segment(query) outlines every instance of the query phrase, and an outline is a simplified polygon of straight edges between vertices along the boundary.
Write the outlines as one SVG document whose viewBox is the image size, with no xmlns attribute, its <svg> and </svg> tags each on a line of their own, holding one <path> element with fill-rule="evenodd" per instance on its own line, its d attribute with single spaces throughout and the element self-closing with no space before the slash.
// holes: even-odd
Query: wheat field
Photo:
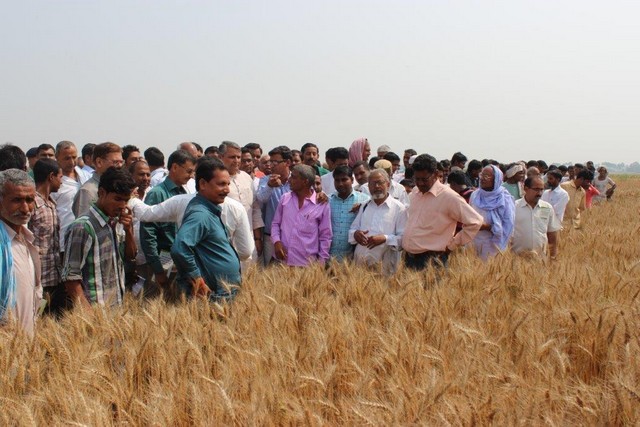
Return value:
<svg viewBox="0 0 640 427">
<path fill-rule="evenodd" d="M 199 301 L 169 306 L 158 300 L 143 302 L 131 299 L 121 309 L 71 313 L 59 322 L 42 318 L 33 341 L 9 327 L 0 330 L 0 425 L 342 425 L 346 424 L 497 425 L 640 424 L 640 248 L 635 238 L 639 235 L 640 177 L 616 177 L 619 185 L 613 200 L 586 213 L 584 230 L 562 233 L 559 259 L 552 263 L 522 259 L 506 253 L 485 264 L 460 252 L 453 257 L 447 274 L 400 272 L 392 278 L 348 265 L 333 265 L 329 273 L 318 267 L 303 269 L 274 268 L 249 272 L 237 300 L 232 305 L 214 306 Z"/>
</svg>

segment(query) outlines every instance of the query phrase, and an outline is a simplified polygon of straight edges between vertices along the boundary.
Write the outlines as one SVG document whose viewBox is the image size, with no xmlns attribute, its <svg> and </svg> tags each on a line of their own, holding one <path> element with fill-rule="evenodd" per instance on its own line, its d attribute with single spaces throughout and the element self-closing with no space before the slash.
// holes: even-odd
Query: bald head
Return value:
<svg viewBox="0 0 640 427">
<path fill-rule="evenodd" d="M 190 142 L 184 142 L 180 144 L 179 143 L 178 149 L 187 151 L 190 154 L 196 158 L 198 158 L 198 151 L 194 143 Z"/>
</svg>

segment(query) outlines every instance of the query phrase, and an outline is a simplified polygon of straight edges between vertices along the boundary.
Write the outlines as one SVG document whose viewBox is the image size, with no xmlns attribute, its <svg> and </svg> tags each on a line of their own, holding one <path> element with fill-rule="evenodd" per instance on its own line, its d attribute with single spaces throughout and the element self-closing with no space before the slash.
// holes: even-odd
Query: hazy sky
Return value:
<svg viewBox="0 0 640 427">
<path fill-rule="evenodd" d="M 266 148 L 284 144 L 296 149 L 306 142 L 316 142 L 323 152 L 331 146 L 348 146 L 358 136 L 368 137 L 373 149 L 386 143 L 399 153 L 409 146 L 443 159 L 460 150 L 470 158 L 492 157 L 502 161 L 537 158 L 553 161 L 598 161 L 629 162 L 640 159 L 640 24 L 640 2 L 590 1 L 264 1 L 3 1 L 0 17 L 0 142 L 12 142 L 24 148 L 69 139 L 78 143 L 113 141 L 122 145 L 157 146 L 168 155 L 180 141 L 193 140 L 206 147 L 227 140 L 261 143 Z"/>
</svg>

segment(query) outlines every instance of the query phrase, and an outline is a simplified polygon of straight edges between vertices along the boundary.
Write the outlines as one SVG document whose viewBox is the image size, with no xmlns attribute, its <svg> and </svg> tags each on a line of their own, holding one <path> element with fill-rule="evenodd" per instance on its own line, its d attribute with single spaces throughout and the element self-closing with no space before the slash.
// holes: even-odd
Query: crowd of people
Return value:
<svg viewBox="0 0 640 427">
<path fill-rule="evenodd" d="M 365 265 L 387 275 L 394 274 L 402 263 L 407 269 L 446 268 L 449 254 L 459 249 L 485 260 L 507 250 L 530 257 L 558 257 L 558 232 L 564 227 L 580 229 L 585 208 L 612 198 L 616 185 L 603 166 L 595 170 L 593 163 L 555 166 L 540 160 L 505 164 L 490 159 L 469 161 L 461 152 L 441 161 L 411 149 L 404 150 L 402 158 L 384 144 L 373 156 L 367 138 L 358 138 L 348 147 L 329 148 L 322 164 L 318 147 L 308 142 L 298 150 L 279 145 L 266 153 L 256 142 L 241 146 L 228 140 L 204 150 L 195 142 L 183 142 L 167 157 L 156 147 L 141 150 L 133 145 L 120 146 L 110 142 L 83 145 L 81 152 L 73 142 L 61 141 L 55 147 L 46 143 L 25 152 L 10 143 L 0 147 L 0 325 L 11 315 L 26 332 L 33 335 L 38 316 L 45 313 L 58 317 L 73 306 L 120 305 L 128 291 L 149 299 L 161 295 L 172 301 L 183 295 L 219 301 L 232 300 L 241 287 L 242 273 L 256 264 L 260 269 L 274 263 L 297 267 L 334 260 Z"/>
</svg>

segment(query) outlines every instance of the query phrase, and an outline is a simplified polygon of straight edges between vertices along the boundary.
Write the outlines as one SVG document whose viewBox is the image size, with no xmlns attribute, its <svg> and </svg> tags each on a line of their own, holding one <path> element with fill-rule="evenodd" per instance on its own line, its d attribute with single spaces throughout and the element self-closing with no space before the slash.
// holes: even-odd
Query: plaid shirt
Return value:
<svg viewBox="0 0 640 427">
<path fill-rule="evenodd" d="M 68 281 L 81 280 L 85 296 L 91 304 L 110 305 L 118 305 L 122 303 L 125 286 L 124 268 L 123 263 L 125 234 L 122 225 L 118 223 L 114 228 L 110 224 L 110 219 L 93 203 L 88 213 L 75 220 L 69 227 L 65 239 L 66 243 L 62 276 L 62 281 Z"/>
<path fill-rule="evenodd" d="M 38 248 L 41 261 L 41 283 L 43 287 L 57 286 L 60 282 L 60 242 L 59 238 L 60 226 L 56 209 L 56 204 L 50 196 L 47 201 L 40 193 L 36 192 L 35 201 L 35 208 L 28 224 L 29 229 L 35 236 L 34 245 Z"/>
<path fill-rule="evenodd" d="M 340 261 L 344 258 L 351 259 L 353 254 L 353 246 L 348 242 L 349 230 L 353 222 L 357 215 L 358 210 L 351 212 L 354 206 L 369 201 L 369 196 L 363 193 L 356 191 L 352 191 L 350 195 L 344 200 L 339 197 L 337 193 L 331 194 L 329 201 L 331 212 L 331 222 L 333 234 L 330 250 L 330 255 Z"/>
</svg>

